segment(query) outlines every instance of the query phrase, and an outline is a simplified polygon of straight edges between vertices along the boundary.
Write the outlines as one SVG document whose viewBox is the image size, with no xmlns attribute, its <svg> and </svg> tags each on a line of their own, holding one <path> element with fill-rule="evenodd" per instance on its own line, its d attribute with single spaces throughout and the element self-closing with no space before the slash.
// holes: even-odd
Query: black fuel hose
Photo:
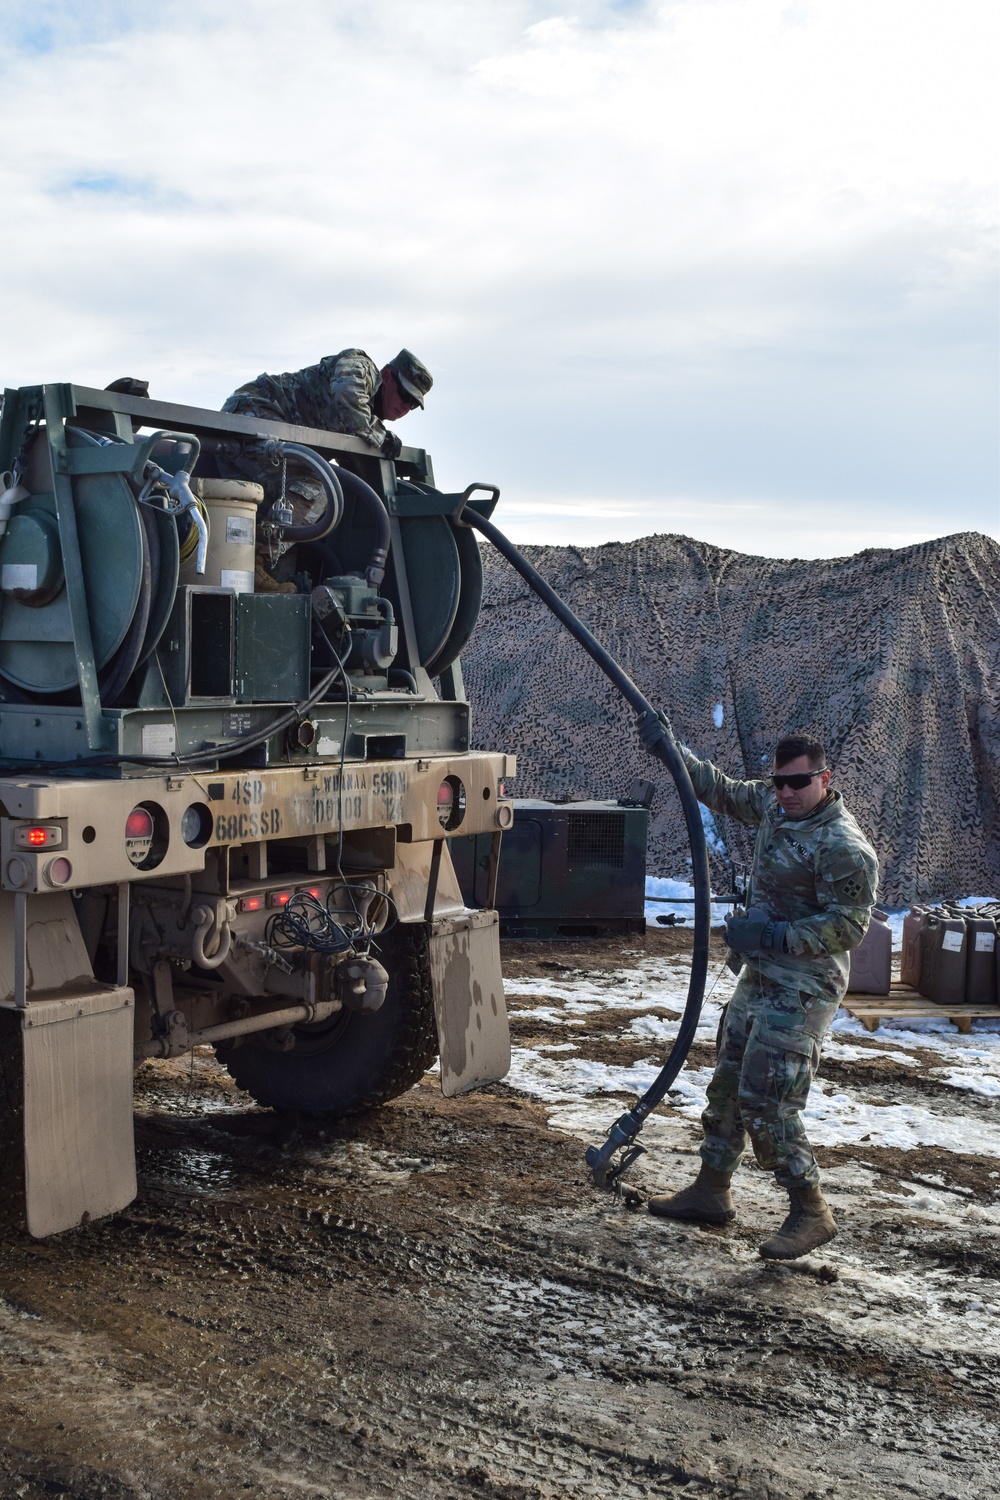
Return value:
<svg viewBox="0 0 1000 1500">
<path fill-rule="evenodd" d="M 360 477 L 342 465 L 338 465 L 337 472 L 345 493 L 351 495 L 367 509 L 375 524 L 376 540 L 366 568 L 365 577 L 370 586 L 377 589 L 383 580 L 391 541 L 389 516 L 384 503 L 375 490 Z"/>
<path fill-rule="evenodd" d="M 640 717 L 648 716 L 659 724 L 660 734 L 649 750 L 666 765 L 676 786 L 682 808 L 691 855 L 694 890 L 694 938 L 691 975 L 683 1016 L 676 1038 L 660 1073 L 636 1104 L 613 1125 L 603 1147 L 590 1147 L 585 1155 L 597 1185 L 610 1188 L 635 1156 L 630 1151 L 646 1117 L 663 1099 L 682 1068 L 698 1027 L 707 974 L 710 937 L 710 876 L 707 847 L 700 809 L 686 766 L 669 729 L 657 718 L 656 711 L 622 668 L 524 556 L 494 525 L 468 506 L 460 520 L 484 534 L 566 628 Z M 617 1151 L 624 1153 L 617 1167 L 611 1164 Z"/>
<path fill-rule="evenodd" d="M 327 504 L 321 517 L 315 522 L 307 525 L 282 527 L 282 537 L 290 543 L 315 542 L 326 536 L 342 520 L 345 491 L 367 509 L 375 525 L 376 540 L 365 571 L 365 579 L 376 590 L 383 581 L 391 540 L 389 516 L 384 503 L 376 491 L 359 476 L 342 464 L 334 466 L 308 446 L 291 441 L 272 439 L 263 444 L 262 451 L 269 458 L 297 457 L 315 472 L 327 494 Z"/>
<path fill-rule="evenodd" d="M 323 513 L 316 521 L 307 524 L 286 526 L 282 528 L 282 537 L 290 543 L 319 541 L 338 525 L 343 515 L 344 499 L 338 471 L 324 458 L 306 445 L 290 441 L 275 441 L 266 444 L 265 451 L 269 457 L 294 457 L 315 473 L 325 491 L 326 501 Z"/>
</svg>

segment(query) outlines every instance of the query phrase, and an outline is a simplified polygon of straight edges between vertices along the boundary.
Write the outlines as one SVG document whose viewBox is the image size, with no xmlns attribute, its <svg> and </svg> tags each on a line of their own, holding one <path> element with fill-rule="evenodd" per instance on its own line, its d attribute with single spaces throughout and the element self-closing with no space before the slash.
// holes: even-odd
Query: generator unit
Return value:
<svg viewBox="0 0 1000 1500">
<path fill-rule="evenodd" d="M 495 852 L 514 815 L 505 788 L 513 757 L 470 751 L 470 717 L 458 658 L 479 617 L 484 573 L 474 533 L 461 519 L 467 506 L 489 516 L 499 495 L 492 485 L 447 495 L 436 489 L 429 455 L 410 447 L 388 462 L 357 437 L 153 400 L 126 381 L 106 390 L 56 383 L 5 392 L 0 433 L 0 1209 L 40 1236 L 122 1208 L 136 1193 L 131 1104 L 133 1062 L 211 1044 L 241 1087 L 272 1107 L 338 1116 L 370 1108 L 410 1088 L 439 1053 L 442 1089 L 450 1095 L 503 1076 L 510 1064 L 495 910 L 466 908 L 448 853 L 454 839 L 470 833 Z"/>
<path fill-rule="evenodd" d="M 644 909 L 648 807 L 637 803 L 598 800 L 561 803 L 529 799 L 514 799 L 514 823 L 501 844 L 495 880 L 495 906 L 499 914 L 501 936 L 530 939 L 587 938 L 645 932 Z M 492 850 L 490 838 L 472 834 L 451 841 L 452 856 L 465 901 L 472 907 L 485 905 L 490 891 Z"/>
</svg>

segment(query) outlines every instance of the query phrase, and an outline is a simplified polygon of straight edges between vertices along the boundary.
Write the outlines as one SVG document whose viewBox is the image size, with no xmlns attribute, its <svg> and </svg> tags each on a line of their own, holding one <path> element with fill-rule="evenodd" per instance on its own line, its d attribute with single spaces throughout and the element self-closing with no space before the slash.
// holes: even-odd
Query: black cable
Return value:
<svg viewBox="0 0 1000 1500">
<path fill-rule="evenodd" d="M 337 921 L 324 904 L 307 892 L 295 892 L 286 905 L 269 918 L 265 928 L 265 943 L 277 951 L 296 951 L 300 963 L 309 951 L 325 955 L 334 955 L 354 949 L 357 937 L 365 935 L 363 925 L 358 921 L 355 931 L 350 932 L 342 921 Z"/>
<path fill-rule="evenodd" d="M 349 639 L 343 660 L 322 619 L 314 617 L 320 632 L 335 660 L 334 672 L 339 669 L 345 691 L 345 710 L 338 769 L 338 819 L 335 870 L 343 885 L 351 890 L 342 868 L 344 835 L 343 806 L 344 774 L 346 755 L 346 747 L 350 729 L 351 686 L 346 674 L 344 663 L 350 654 L 351 644 Z M 348 635 L 351 629 L 347 626 Z"/>
<path fill-rule="evenodd" d="M 369 904 L 369 909 L 381 903 L 385 905 L 387 912 L 385 925 L 377 932 L 372 922 L 365 918 L 365 948 L 367 953 L 376 939 L 393 930 L 399 921 L 398 909 L 390 894 L 376 888 Z M 360 918 L 356 902 L 357 888 L 343 877 L 340 883 L 332 885 L 327 895 L 327 909 L 334 918 L 338 917 L 339 909 L 331 905 L 338 890 L 346 890 L 351 899 L 355 915 Z"/>
<path fill-rule="evenodd" d="M 540 574 L 493 524 L 467 505 L 461 519 L 487 537 L 567 629 L 640 717 L 647 716 L 658 723 L 661 732 L 650 749 L 668 768 L 678 791 L 691 852 L 695 923 L 691 976 L 684 1010 L 677 1036 L 661 1071 L 648 1090 L 613 1126 L 603 1147 L 590 1147 L 585 1156 L 598 1186 L 610 1186 L 641 1148 L 634 1148 L 616 1169 L 611 1164 L 615 1152 L 632 1147 L 646 1117 L 666 1094 L 682 1068 L 698 1027 L 708 968 L 711 915 L 708 852 L 699 805 L 685 763 L 669 730 L 623 668 L 615 661 Z"/>
<path fill-rule="evenodd" d="M 285 711 L 263 728 L 233 740 L 223 748 L 216 747 L 169 757 L 158 757 L 129 754 L 96 756 L 68 761 L 12 761 L 0 756 L 0 769 L 5 774 L 17 774 L 23 771 L 35 773 L 65 769 L 81 770 L 96 766 L 132 764 L 167 770 L 183 766 L 196 766 L 205 761 L 224 761 L 255 748 L 303 717 L 322 700 L 338 675 L 348 681 L 339 662 L 327 673 L 309 696 Z"/>
</svg>

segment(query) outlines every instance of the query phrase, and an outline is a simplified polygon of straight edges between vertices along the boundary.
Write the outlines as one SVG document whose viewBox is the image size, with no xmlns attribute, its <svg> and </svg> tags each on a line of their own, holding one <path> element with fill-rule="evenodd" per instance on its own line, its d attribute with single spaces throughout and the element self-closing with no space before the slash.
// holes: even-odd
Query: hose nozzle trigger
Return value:
<svg viewBox="0 0 1000 1500">
<path fill-rule="evenodd" d="M 617 1163 L 610 1167 L 606 1175 L 605 1186 L 619 1197 L 623 1197 L 622 1179 L 628 1171 L 640 1157 L 646 1153 L 646 1147 L 639 1145 L 635 1145 L 630 1149 L 622 1153 Z M 633 1189 L 628 1190 L 634 1197 L 638 1197 Z"/>
<path fill-rule="evenodd" d="M 610 1191 L 615 1191 L 623 1175 L 645 1151 L 644 1147 L 635 1144 L 635 1138 L 641 1129 L 646 1111 L 640 1113 L 639 1105 L 634 1109 L 627 1112 L 613 1125 L 603 1146 L 588 1148 L 585 1159 L 592 1172 L 595 1185 Z M 617 1163 L 612 1160 L 619 1151 L 623 1152 Z"/>
</svg>

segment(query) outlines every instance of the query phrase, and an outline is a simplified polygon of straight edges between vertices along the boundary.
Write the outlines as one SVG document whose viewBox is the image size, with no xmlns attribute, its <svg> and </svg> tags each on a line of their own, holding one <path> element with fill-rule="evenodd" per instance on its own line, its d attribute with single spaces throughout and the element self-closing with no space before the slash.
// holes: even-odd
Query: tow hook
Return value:
<svg viewBox="0 0 1000 1500">
<path fill-rule="evenodd" d="M 232 942 L 232 933 L 229 913 L 225 903 L 219 903 L 216 909 L 206 905 L 194 908 L 190 914 L 190 920 L 197 925 L 191 941 L 191 950 L 194 961 L 200 968 L 212 970 L 220 967 L 229 955 Z M 210 933 L 214 933 L 216 940 L 211 954 L 206 952 L 205 942 Z"/>
</svg>

